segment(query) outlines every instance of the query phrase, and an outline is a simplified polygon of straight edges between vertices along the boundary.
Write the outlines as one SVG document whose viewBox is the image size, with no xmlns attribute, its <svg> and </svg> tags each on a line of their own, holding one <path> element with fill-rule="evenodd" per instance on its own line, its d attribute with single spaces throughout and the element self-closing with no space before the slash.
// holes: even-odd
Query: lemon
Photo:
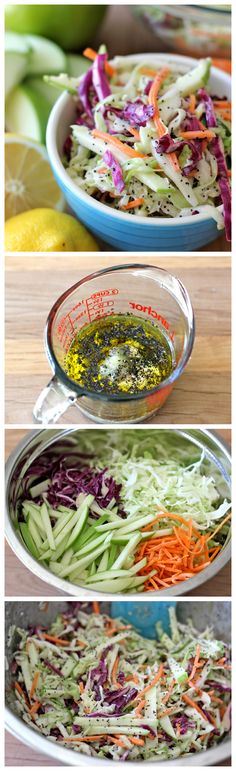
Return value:
<svg viewBox="0 0 236 771">
<path fill-rule="evenodd" d="M 99 251 L 99 247 L 93 237 L 80 222 L 70 215 L 48 208 L 37 208 L 22 213 L 7 220 L 5 224 L 5 251 L 12 252 L 18 251 L 23 252 L 59 252 L 90 251 Z"/>
<path fill-rule="evenodd" d="M 64 208 L 64 198 L 54 178 L 48 159 L 46 148 L 42 145 L 25 137 L 12 134 L 5 134 L 5 220 L 22 212 L 43 206 L 48 206 L 60 210 Z"/>
</svg>

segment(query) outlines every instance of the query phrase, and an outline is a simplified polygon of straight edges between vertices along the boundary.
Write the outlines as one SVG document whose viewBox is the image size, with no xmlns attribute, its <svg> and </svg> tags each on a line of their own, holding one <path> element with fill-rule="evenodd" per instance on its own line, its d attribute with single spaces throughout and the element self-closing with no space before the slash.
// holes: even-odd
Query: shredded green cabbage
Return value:
<svg viewBox="0 0 236 771">
<path fill-rule="evenodd" d="M 105 614 L 88 612 L 87 604 L 69 604 L 69 609 L 58 615 L 50 627 L 38 627 L 29 629 L 15 628 L 15 650 L 10 667 L 14 669 L 15 707 L 18 714 L 28 725 L 52 741 L 93 758 L 134 761 L 149 760 L 165 760 L 206 750 L 222 741 L 230 730 L 230 648 L 225 642 L 214 638 L 213 630 L 209 627 L 201 632 L 193 627 L 191 620 L 185 625 L 177 620 L 174 608 L 170 608 L 170 634 L 164 633 L 160 622 L 156 624 L 157 640 L 146 639 L 120 618 L 112 619 Z M 140 715 L 135 709 L 142 704 Z"/>
</svg>

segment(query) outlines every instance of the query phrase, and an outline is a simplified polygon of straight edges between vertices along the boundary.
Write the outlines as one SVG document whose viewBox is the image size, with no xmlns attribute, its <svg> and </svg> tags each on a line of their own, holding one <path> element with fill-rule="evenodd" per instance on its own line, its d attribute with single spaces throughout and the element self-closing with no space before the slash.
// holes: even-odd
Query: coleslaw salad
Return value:
<svg viewBox="0 0 236 771">
<path fill-rule="evenodd" d="M 226 227 L 226 238 L 230 238 L 231 215 L 230 210 L 230 103 L 225 99 L 211 98 L 207 88 L 211 64 L 210 59 L 201 60 L 193 69 L 183 75 L 170 65 L 145 65 L 145 59 L 137 64 L 127 63 L 126 58 L 118 57 L 109 65 L 106 51 L 103 46 L 97 55 L 89 49 L 84 53 L 93 59 L 93 64 L 82 78 L 72 80 L 63 75 L 47 78 L 48 82 L 60 88 L 68 89 L 74 96 L 77 108 L 77 117 L 64 147 L 66 170 L 76 185 L 99 201 L 119 211 L 143 217 L 176 218 L 203 213 L 215 219 L 219 228 Z M 211 110 L 215 117 L 215 127 L 208 125 L 206 103 L 201 90 L 206 92 L 211 102 Z"/>
<path fill-rule="evenodd" d="M 203 633 L 196 630 L 190 620 L 187 625 L 178 622 L 173 608 L 169 609 L 171 634 L 164 633 L 159 622 L 156 627 L 158 642 L 144 638 L 130 625 L 101 613 L 98 603 L 93 603 L 93 613 L 89 615 L 80 603 L 70 603 L 70 609 L 59 615 L 51 627 L 32 627 L 27 630 L 11 627 L 10 640 L 17 635 L 17 645 L 10 667 L 14 684 L 17 712 L 25 722 L 52 741 L 92 757 L 116 760 L 165 760 L 205 750 L 221 742 L 230 730 L 231 717 L 230 708 L 230 651 L 228 645 L 214 638 L 213 629 L 207 628 Z"/>
</svg>

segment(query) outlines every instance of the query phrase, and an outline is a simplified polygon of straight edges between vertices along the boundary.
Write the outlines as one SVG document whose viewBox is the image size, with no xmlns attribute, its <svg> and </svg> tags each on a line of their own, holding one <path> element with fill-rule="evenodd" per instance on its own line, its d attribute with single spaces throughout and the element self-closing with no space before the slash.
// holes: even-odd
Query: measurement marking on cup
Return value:
<svg viewBox="0 0 236 771">
<path fill-rule="evenodd" d="M 111 315 L 114 311 L 114 300 L 102 300 L 100 293 L 95 293 L 100 296 L 96 296 L 94 295 L 86 300 L 86 304 L 88 316 L 90 322 L 97 318 L 100 318 L 107 315 Z M 107 309 L 110 308 L 110 310 Z"/>
<path fill-rule="evenodd" d="M 129 301 L 129 305 L 131 306 L 132 310 L 136 310 L 139 312 L 147 313 L 149 315 L 153 318 L 161 322 L 162 326 L 167 330 L 169 331 L 170 329 L 170 323 L 160 314 L 153 308 L 149 305 L 150 306 L 145 306 L 141 304 Z M 175 335 L 175 330 L 171 330 L 170 338 L 172 341 Z"/>
</svg>

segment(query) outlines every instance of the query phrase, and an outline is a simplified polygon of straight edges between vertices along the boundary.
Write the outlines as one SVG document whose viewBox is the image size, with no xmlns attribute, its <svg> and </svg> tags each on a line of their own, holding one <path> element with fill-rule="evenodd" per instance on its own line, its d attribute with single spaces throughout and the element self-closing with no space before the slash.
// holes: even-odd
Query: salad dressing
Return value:
<svg viewBox="0 0 236 771">
<path fill-rule="evenodd" d="M 145 390 L 150 390 L 158 386 L 161 382 L 169 377 L 175 366 L 174 354 L 167 336 L 159 327 L 148 320 L 144 320 L 131 314 L 115 314 L 95 320 L 77 333 L 66 356 L 65 363 L 65 370 L 69 377 L 81 386 L 97 392 L 104 391 L 113 395 L 138 393 Z"/>
</svg>

